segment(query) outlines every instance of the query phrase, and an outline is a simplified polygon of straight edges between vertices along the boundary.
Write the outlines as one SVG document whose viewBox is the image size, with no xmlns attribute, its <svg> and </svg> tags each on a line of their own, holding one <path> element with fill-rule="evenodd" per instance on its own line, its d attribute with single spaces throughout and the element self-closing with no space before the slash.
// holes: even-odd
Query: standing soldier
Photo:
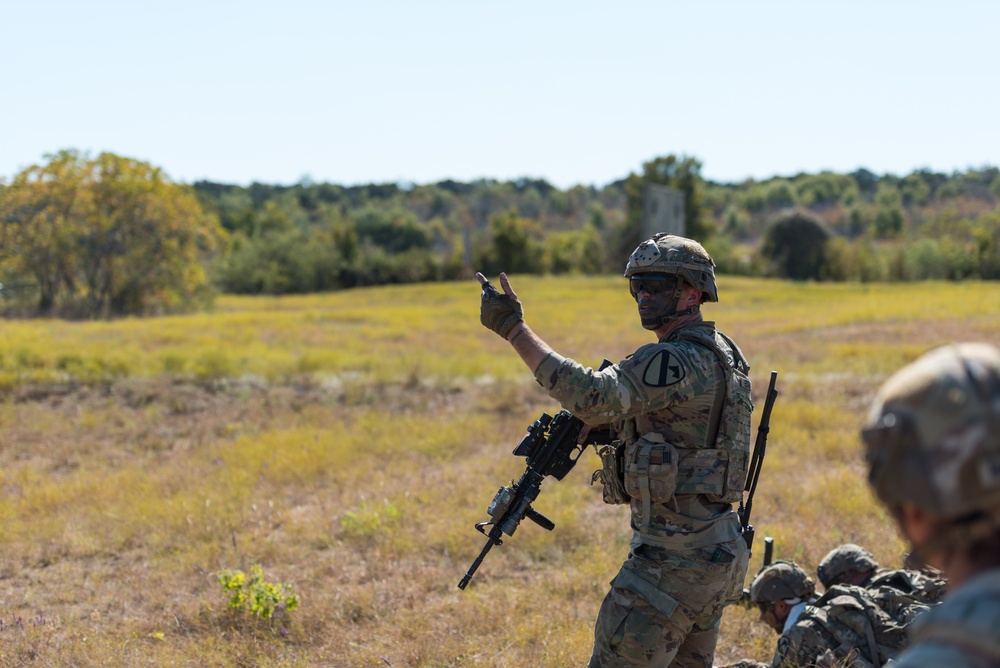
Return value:
<svg viewBox="0 0 1000 668">
<path fill-rule="evenodd" d="M 912 547 L 912 554 L 942 571 L 949 582 L 949 592 L 942 603 L 917 619 L 910 629 L 911 644 L 898 658 L 897 668 L 944 666 L 951 668 L 981 668 L 1000 666 L 1000 443 L 1000 349 L 984 343 L 966 343 L 934 349 L 887 379 L 874 400 L 863 434 L 870 483 L 881 502 L 889 509 Z"/>
<path fill-rule="evenodd" d="M 542 386 L 559 404 L 589 425 L 609 425 L 615 442 L 602 455 L 605 502 L 630 504 L 633 535 L 630 553 L 615 578 L 598 614 L 590 668 L 629 666 L 711 666 L 723 608 L 740 597 L 750 555 L 733 504 L 742 498 L 749 459 L 751 402 L 748 364 L 736 344 L 701 317 L 700 303 L 718 301 L 713 260 L 699 243 L 682 237 L 659 234 L 644 242 L 629 256 L 625 273 L 644 328 L 656 334 L 657 343 L 646 345 L 622 362 L 596 372 L 558 354 L 524 323 L 522 307 L 505 274 L 500 274 L 501 294 L 489 285 L 482 273 L 476 276 L 484 286 L 480 321 L 511 344 Z"/>
</svg>

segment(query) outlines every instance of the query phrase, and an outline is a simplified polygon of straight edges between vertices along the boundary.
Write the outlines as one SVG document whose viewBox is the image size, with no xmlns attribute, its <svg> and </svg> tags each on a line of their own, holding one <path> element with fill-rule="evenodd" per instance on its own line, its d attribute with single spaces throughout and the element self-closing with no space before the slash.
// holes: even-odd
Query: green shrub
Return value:
<svg viewBox="0 0 1000 668">
<path fill-rule="evenodd" d="M 281 611 L 288 612 L 295 609 L 299 603 L 298 597 L 292 593 L 293 587 L 287 584 L 273 584 L 263 580 L 263 571 L 259 565 L 252 565 L 249 574 L 239 570 L 224 570 L 216 574 L 225 594 L 229 596 L 227 607 L 232 610 L 249 613 L 257 617 L 268 619 Z"/>
</svg>

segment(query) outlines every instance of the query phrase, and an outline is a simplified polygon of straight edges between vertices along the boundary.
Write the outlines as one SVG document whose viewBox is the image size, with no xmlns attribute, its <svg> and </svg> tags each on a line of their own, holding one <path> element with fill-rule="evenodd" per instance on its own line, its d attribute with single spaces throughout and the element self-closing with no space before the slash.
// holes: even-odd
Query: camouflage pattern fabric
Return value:
<svg viewBox="0 0 1000 668">
<path fill-rule="evenodd" d="M 897 654 L 905 646 L 907 639 L 906 625 L 895 621 L 888 612 L 882 609 L 869 591 L 862 587 L 846 585 L 835 585 L 813 604 L 807 606 L 794 625 L 780 636 L 771 668 L 799 668 L 804 666 L 837 664 L 854 668 L 871 668 L 884 665 L 887 660 Z"/>
<path fill-rule="evenodd" d="M 566 409 L 590 425 L 611 424 L 615 436 L 625 447 L 632 469 L 626 465 L 626 482 L 636 494 L 631 501 L 633 537 L 632 551 L 615 579 L 598 616 L 591 666 L 688 666 L 711 666 L 723 606 L 740 598 L 750 555 L 742 539 L 738 517 L 731 503 L 719 501 L 732 485 L 742 487 L 746 474 L 746 458 L 733 457 L 717 447 L 716 425 L 733 424 L 723 416 L 730 369 L 724 369 L 710 346 L 717 346 L 732 360 L 736 355 L 710 322 L 699 322 L 677 329 L 658 343 L 645 346 L 622 362 L 597 372 L 552 352 L 535 371 L 536 380 Z M 749 381 L 733 386 L 743 394 L 746 434 L 728 435 L 730 440 L 749 451 Z M 640 465 L 639 441 L 658 446 L 648 448 Z M 696 337 L 709 344 L 684 339 Z"/>
<path fill-rule="evenodd" d="M 897 659 L 894 668 L 922 668 L 932 666 L 944 666 L 948 668 L 995 668 L 1000 665 L 1000 569 L 991 569 L 966 581 L 941 604 L 916 621 L 911 628 L 911 641 L 909 646 Z"/>
<path fill-rule="evenodd" d="M 846 543 L 831 550 L 821 561 L 817 568 L 817 574 L 824 587 L 829 587 L 835 584 L 844 584 L 842 576 L 846 575 L 850 570 L 865 574 L 871 574 L 878 568 L 878 564 L 870 551 L 858 545 L 851 543 Z"/>
<path fill-rule="evenodd" d="M 941 578 L 931 577 L 916 571 L 904 569 L 884 569 L 877 572 L 866 587 L 878 601 L 879 605 L 897 621 L 908 624 L 930 607 L 939 604 L 945 596 L 947 589 L 947 582 Z"/>
<path fill-rule="evenodd" d="M 595 628 L 595 640 L 589 668 L 615 668 L 625 666 L 671 666 L 711 667 L 723 608 L 731 602 L 734 585 L 741 589 L 749 552 L 742 537 L 717 546 L 677 551 L 646 545 L 637 546 L 611 583 L 611 589 L 602 603 Z"/>
<path fill-rule="evenodd" d="M 641 542 L 675 548 L 698 548 L 729 541 L 740 535 L 739 522 L 730 502 L 714 502 L 709 497 L 732 486 L 741 488 L 746 475 L 745 460 L 732 462 L 728 454 L 716 447 L 715 434 L 709 434 L 717 408 L 716 399 L 727 379 L 714 353 L 701 344 L 681 339 L 691 335 L 700 336 L 728 350 L 727 343 L 714 337 L 714 323 L 703 322 L 673 331 L 664 342 L 644 346 L 625 361 L 597 372 L 552 352 L 535 371 L 536 380 L 564 407 L 589 425 L 612 423 L 617 437 L 630 448 L 646 435 L 668 445 L 678 452 L 677 461 L 655 460 L 655 452 L 646 470 L 655 494 L 656 479 L 667 471 L 665 465 L 676 468 L 677 494 L 656 501 L 632 498 L 632 524 Z M 749 452 L 749 385 L 739 387 L 746 411 L 745 430 L 732 440 L 741 442 L 740 447 Z M 625 454 L 635 460 L 635 448 Z"/>
</svg>

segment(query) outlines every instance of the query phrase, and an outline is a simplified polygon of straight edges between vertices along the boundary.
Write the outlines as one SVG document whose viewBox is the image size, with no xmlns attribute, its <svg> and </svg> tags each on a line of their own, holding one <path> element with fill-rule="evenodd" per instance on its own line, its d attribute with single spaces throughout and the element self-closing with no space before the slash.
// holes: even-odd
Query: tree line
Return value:
<svg viewBox="0 0 1000 668">
<path fill-rule="evenodd" d="M 691 156 L 657 156 L 622 179 L 601 187 L 580 185 L 562 190 L 541 179 L 446 181 L 424 185 L 395 183 L 348 186 L 304 180 L 292 185 L 234 185 L 210 182 L 174 183 L 156 166 L 105 152 L 95 158 L 66 149 L 22 171 L 0 189 L 0 306 L 5 312 L 91 318 L 176 312 L 204 307 L 217 293 L 262 294 L 311 293 L 380 284 L 448 280 L 470 277 L 472 271 L 526 273 L 621 273 L 626 255 L 641 241 L 642 200 L 646 184 L 665 184 L 684 191 L 687 235 L 704 243 L 722 272 L 810 280 L 898 281 L 928 279 L 1000 279 L 1000 170 L 990 166 L 947 175 L 920 169 L 905 176 L 877 175 L 863 168 L 847 174 L 827 172 L 721 184 L 701 177 L 702 162 Z"/>
</svg>

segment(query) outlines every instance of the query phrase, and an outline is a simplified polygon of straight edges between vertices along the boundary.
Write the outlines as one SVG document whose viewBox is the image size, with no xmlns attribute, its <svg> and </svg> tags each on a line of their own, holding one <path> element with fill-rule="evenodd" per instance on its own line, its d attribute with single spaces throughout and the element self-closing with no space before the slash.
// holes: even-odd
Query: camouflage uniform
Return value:
<svg viewBox="0 0 1000 668">
<path fill-rule="evenodd" d="M 614 580 L 598 615 L 591 666 L 711 666 L 723 607 L 740 597 L 750 555 L 731 501 L 722 501 L 722 490 L 743 489 L 749 448 L 750 385 L 745 375 L 732 372 L 742 354 L 715 330 L 714 323 L 701 321 L 672 331 L 663 341 L 643 347 L 625 361 L 597 372 L 552 352 L 535 371 L 535 378 L 562 406 L 589 424 L 613 424 L 615 433 L 625 447 L 625 486 L 630 495 L 633 536 L 630 553 Z M 727 386 L 742 403 L 742 415 L 719 416 Z M 740 445 L 732 452 L 719 448 L 712 424 Z M 719 351 L 729 361 L 726 369 L 720 364 Z"/>
<path fill-rule="evenodd" d="M 860 586 L 848 585 L 832 585 L 822 597 L 815 600 L 813 580 L 793 562 L 777 561 L 762 569 L 750 586 L 750 600 L 761 607 L 761 620 L 781 632 L 771 666 L 775 668 L 797 668 L 801 666 L 854 666 L 859 667 L 880 666 L 903 646 L 906 639 L 906 624 L 898 621 L 881 605 L 880 594 Z M 775 606 L 780 600 L 790 607 L 787 617 L 782 620 Z M 803 609 L 795 616 L 795 611 L 803 605 Z"/>
<path fill-rule="evenodd" d="M 824 587 L 828 588 L 835 584 L 853 584 L 844 580 L 845 576 L 852 571 L 864 574 L 870 577 L 879 566 L 871 552 L 860 546 L 852 543 L 846 543 L 833 549 L 822 559 L 817 568 L 817 575 Z"/>
<path fill-rule="evenodd" d="M 809 665 L 835 665 L 862 668 L 881 666 L 905 645 L 907 637 L 906 626 L 897 622 L 880 606 L 866 588 L 850 585 L 834 585 L 815 602 L 807 606 L 793 626 L 784 632 L 778 642 L 771 668 L 796 668 Z"/>
<path fill-rule="evenodd" d="M 941 602 L 947 587 L 946 581 L 914 570 L 902 569 L 878 569 L 878 564 L 869 551 L 857 545 L 848 543 L 835 548 L 826 555 L 817 568 L 817 575 L 827 589 L 837 584 L 853 584 L 846 579 L 851 572 L 862 574 L 865 578 L 857 584 L 869 590 L 880 606 L 898 622 L 908 624 L 933 605 Z"/>
<path fill-rule="evenodd" d="M 625 273 L 643 328 L 657 333 L 658 343 L 643 347 L 623 362 L 595 371 L 559 355 L 532 338 L 522 339 L 523 310 L 504 274 L 500 276 L 503 295 L 477 274 L 483 288 L 480 316 L 482 324 L 510 342 L 532 369 L 537 380 L 563 407 L 591 426 L 608 425 L 616 440 L 600 449 L 603 467 L 597 474 L 603 483 L 605 502 L 631 504 L 633 537 L 629 556 L 612 582 L 597 619 L 591 666 L 711 666 L 723 606 L 740 599 L 749 557 L 733 502 L 741 501 L 749 461 L 751 401 L 749 367 L 738 346 L 701 318 L 700 303 L 718 300 L 713 260 L 698 242 L 673 235 L 658 234 L 640 244 L 628 259 Z"/>
<path fill-rule="evenodd" d="M 980 668 L 1000 666 L 1000 574 L 996 545 L 1000 544 L 1000 348 L 982 343 L 964 343 L 935 349 L 894 374 L 880 388 L 862 432 L 870 483 L 879 500 L 899 519 L 906 533 L 922 512 L 937 529 L 913 550 L 918 557 L 947 555 L 945 578 L 950 576 L 947 564 L 957 564 L 972 570 L 940 604 L 913 622 L 911 643 L 894 664 L 900 668 L 943 666 L 950 668 Z"/>
</svg>

